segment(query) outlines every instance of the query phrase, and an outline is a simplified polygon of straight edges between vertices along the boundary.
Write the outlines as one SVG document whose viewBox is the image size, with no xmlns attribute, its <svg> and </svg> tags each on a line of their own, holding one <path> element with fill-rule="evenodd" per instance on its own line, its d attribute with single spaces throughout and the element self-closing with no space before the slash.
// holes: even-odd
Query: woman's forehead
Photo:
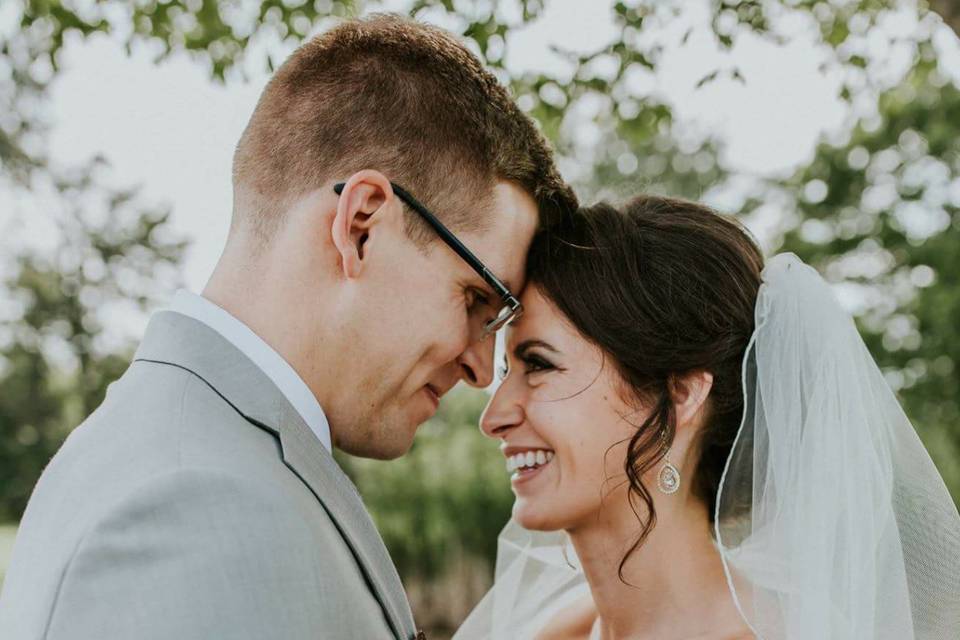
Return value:
<svg viewBox="0 0 960 640">
<path fill-rule="evenodd" d="M 535 285 L 527 285 L 520 297 L 523 308 L 523 312 L 521 316 L 507 327 L 506 336 L 506 344 L 511 348 L 520 342 L 549 327 L 552 319 L 550 316 L 555 312 L 548 303 Z"/>
<path fill-rule="evenodd" d="M 524 311 L 521 317 L 507 327 L 506 342 L 508 350 L 512 351 L 515 347 L 525 341 L 534 339 L 546 342 L 558 349 L 570 350 L 575 349 L 574 344 L 580 342 L 586 343 L 573 326 L 552 302 L 547 299 L 535 284 L 529 284 L 521 296 Z"/>
</svg>

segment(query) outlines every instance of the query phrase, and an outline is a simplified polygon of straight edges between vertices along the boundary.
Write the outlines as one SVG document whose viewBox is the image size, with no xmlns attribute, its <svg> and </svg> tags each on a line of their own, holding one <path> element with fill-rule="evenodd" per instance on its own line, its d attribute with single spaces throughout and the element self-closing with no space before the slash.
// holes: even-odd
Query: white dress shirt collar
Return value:
<svg viewBox="0 0 960 640">
<path fill-rule="evenodd" d="M 327 449 L 332 451 L 329 423 L 317 399 L 290 364 L 245 324 L 208 299 L 185 290 L 180 290 L 176 294 L 168 310 L 190 317 L 203 323 L 216 331 L 252 360 L 280 390 Z"/>
</svg>

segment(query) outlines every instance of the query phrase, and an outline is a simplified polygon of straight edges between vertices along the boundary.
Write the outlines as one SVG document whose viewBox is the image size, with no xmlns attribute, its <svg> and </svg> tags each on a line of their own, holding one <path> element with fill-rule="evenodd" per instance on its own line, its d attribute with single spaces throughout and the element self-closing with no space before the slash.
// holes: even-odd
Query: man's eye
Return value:
<svg viewBox="0 0 960 640">
<path fill-rule="evenodd" d="M 468 304 L 470 307 L 483 306 L 489 306 L 489 299 L 487 295 L 480 291 L 475 289 L 469 289 Z"/>
</svg>

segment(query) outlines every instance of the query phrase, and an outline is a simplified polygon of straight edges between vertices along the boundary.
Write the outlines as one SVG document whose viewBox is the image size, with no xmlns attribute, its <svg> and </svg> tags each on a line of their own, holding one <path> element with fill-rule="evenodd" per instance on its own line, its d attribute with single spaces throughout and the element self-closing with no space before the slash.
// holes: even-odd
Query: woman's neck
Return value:
<svg viewBox="0 0 960 640">
<path fill-rule="evenodd" d="M 621 561 L 637 538 L 641 526 L 625 498 L 607 501 L 598 519 L 568 532 L 584 569 L 599 616 L 604 640 L 656 638 L 663 639 L 706 637 L 730 637 L 743 627 L 729 593 L 721 561 L 710 533 L 710 525 L 705 508 L 695 499 L 677 494 L 659 502 L 656 525 L 642 545 L 628 557 L 620 573 Z"/>
</svg>

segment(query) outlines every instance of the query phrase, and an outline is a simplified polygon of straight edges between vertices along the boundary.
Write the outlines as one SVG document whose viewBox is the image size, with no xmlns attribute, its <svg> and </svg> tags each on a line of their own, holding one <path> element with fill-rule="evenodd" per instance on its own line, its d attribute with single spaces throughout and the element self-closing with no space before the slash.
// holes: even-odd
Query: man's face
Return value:
<svg viewBox="0 0 960 640">
<path fill-rule="evenodd" d="M 483 325 L 499 311 L 502 302 L 478 274 L 438 237 L 425 252 L 418 248 L 404 234 L 380 239 L 371 260 L 363 318 L 353 330 L 356 336 L 358 356 L 369 360 L 354 384 L 347 419 L 353 428 L 334 435 L 338 447 L 351 454 L 389 460 L 409 450 L 417 427 L 435 414 L 440 398 L 460 380 L 477 387 L 486 387 L 492 382 L 494 337 L 480 341 Z M 453 233 L 517 296 L 524 286 L 526 255 L 539 219 L 536 204 L 530 195 L 513 182 L 497 182 L 483 231 Z"/>
</svg>

